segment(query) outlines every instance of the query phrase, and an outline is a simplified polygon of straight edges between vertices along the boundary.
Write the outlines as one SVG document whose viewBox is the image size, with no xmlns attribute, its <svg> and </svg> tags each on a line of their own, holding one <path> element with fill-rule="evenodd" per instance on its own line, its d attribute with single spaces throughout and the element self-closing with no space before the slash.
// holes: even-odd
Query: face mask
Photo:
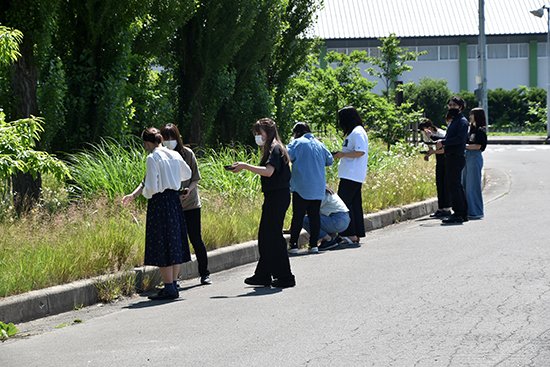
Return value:
<svg viewBox="0 0 550 367">
<path fill-rule="evenodd" d="M 163 141 L 163 145 L 168 148 L 168 149 L 173 150 L 175 149 L 177 145 L 177 141 L 175 140 L 165 140 L 167 141 Z"/>
<path fill-rule="evenodd" d="M 459 115 L 460 111 L 458 108 L 452 108 L 448 109 L 448 111 L 452 117 L 455 117 Z"/>
<path fill-rule="evenodd" d="M 255 135 L 255 141 L 258 146 L 262 146 L 266 143 L 265 142 L 263 139 L 262 135 Z"/>
</svg>

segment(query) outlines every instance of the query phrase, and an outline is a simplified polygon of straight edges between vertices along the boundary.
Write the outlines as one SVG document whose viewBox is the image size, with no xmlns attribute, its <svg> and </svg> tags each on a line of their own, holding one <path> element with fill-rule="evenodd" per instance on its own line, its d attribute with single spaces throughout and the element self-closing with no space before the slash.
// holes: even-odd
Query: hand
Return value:
<svg viewBox="0 0 550 367">
<path fill-rule="evenodd" d="M 189 196 L 190 192 L 189 188 L 186 188 L 182 190 L 180 194 L 180 198 L 185 200 L 188 196 Z"/>
<path fill-rule="evenodd" d="M 237 163 L 233 163 L 232 167 L 235 167 L 230 172 L 237 173 L 241 171 L 246 168 L 246 163 L 240 162 L 235 162 Z"/>
<path fill-rule="evenodd" d="M 430 138 L 433 134 L 433 132 L 429 129 L 425 129 L 424 132 L 426 136 L 426 137 Z"/>
<path fill-rule="evenodd" d="M 429 154 L 425 154 L 424 156 L 424 160 L 426 161 L 430 161 L 429 160 L 430 155 Z"/>
<path fill-rule="evenodd" d="M 339 151 L 337 153 L 336 151 L 333 155 L 334 158 L 337 159 L 342 159 L 340 158 L 344 157 L 343 152 Z"/>
<path fill-rule="evenodd" d="M 134 200 L 134 198 L 133 194 L 131 194 L 124 196 L 122 199 L 122 203 L 125 207 L 127 205 Z"/>
</svg>

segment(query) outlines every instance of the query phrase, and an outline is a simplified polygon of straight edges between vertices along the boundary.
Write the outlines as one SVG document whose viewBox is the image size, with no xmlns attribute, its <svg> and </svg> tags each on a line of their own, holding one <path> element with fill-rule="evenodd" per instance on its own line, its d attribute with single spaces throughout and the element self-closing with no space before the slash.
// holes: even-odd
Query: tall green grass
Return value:
<svg viewBox="0 0 550 367">
<path fill-rule="evenodd" d="M 142 212 L 134 214 L 130 211 L 115 205 L 108 205 L 102 201 L 84 206 L 74 206 L 62 213 L 58 213 L 55 217 L 33 213 L 15 222 L 0 224 L 2 235 L 0 239 L 0 297 L 15 294 L 125 269 L 141 264 L 143 260 L 144 234 L 144 217 Z"/>
<path fill-rule="evenodd" d="M 127 208 L 119 206 L 122 195 L 132 191 L 144 177 L 145 153 L 139 142 L 131 140 L 122 144 L 112 141 L 105 141 L 71 157 L 70 166 L 75 182 L 67 185 L 47 179 L 44 189 L 51 197 L 47 200 L 49 204 L 18 220 L 0 219 L 0 297 L 129 268 L 141 264 L 143 260 L 145 208 L 143 199 Z M 203 238 L 209 250 L 256 238 L 262 203 L 259 176 L 246 171 L 235 174 L 223 169 L 224 165 L 239 161 L 256 164 L 260 161 L 259 150 L 240 147 L 214 149 L 197 153 L 201 174 L 202 224 Z M 435 196 L 434 171 L 433 162 L 424 162 L 421 155 L 408 146 L 397 146 L 389 153 L 383 144 L 371 141 L 369 156 L 369 172 L 363 188 L 363 204 L 366 213 Z M 328 185 L 336 190 L 338 184 L 337 163 L 327 169 Z M 342 139 L 323 137 L 323 142 L 332 150 L 338 150 Z M 285 222 L 288 227 L 292 213 L 289 209 Z M 78 199 L 68 206 L 68 197 Z"/>
</svg>

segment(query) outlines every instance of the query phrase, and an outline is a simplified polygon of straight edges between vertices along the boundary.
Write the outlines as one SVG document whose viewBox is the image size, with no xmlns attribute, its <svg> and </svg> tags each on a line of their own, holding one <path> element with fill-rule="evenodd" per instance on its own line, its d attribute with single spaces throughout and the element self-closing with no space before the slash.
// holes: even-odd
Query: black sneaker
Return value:
<svg viewBox="0 0 550 367">
<path fill-rule="evenodd" d="M 430 218 L 443 218 L 451 216 L 451 212 L 447 210 L 438 209 L 437 211 L 430 215 Z"/>
<path fill-rule="evenodd" d="M 442 220 L 442 223 L 445 224 L 462 224 L 463 222 L 468 221 L 467 217 L 466 220 L 463 218 L 459 216 L 453 214 L 447 218 Z"/>
<path fill-rule="evenodd" d="M 174 292 L 168 292 L 164 290 L 166 289 L 162 289 L 155 295 L 149 296 L 148 299 L 153 300 L 170 300 L 179 298 L 179 293 L 178 291 Z"/>
<path fill-rule="evenodd" d="M 293 275 L 288 278 L 282 278 L 274 279 L 272 283 L 271 284 L 272 287 L 279 288 L 286 288 L 293 287 L 296 285 L 295 278 Z"/>
<path fill-rule="evenodd" d="M 244 282 L 246 284 L 256 286 L 263 286 L 268 287 L 272 284 L 271 279 L 267 278 L 262 278 L 258 277 L 255 275 L 245 279 Z"/>
<path fill-rule="evenodd" d="M 209 275 L 205 275 L 207 276 L 201 276 L 200 279 L 200 283 L 203 285 L 211 285 L 212 283 L 211 279 L 210 279 Z"/>
<path fill-rule="evenodd" d="M 292 242 L 289 246 L 288 253 L 289 254 L 293 255 L 298 254 L 299 250 L 298 245 L 296 244 L 292 244 Z"/>
<path fill-rule="evenodd" d="M 339 239 L 337 236 L 327 241 L 325 240 L 324 239 L 318 247 L 319 251 L 325 251 L 333 249 L 339 246 Z"/>
</svg>

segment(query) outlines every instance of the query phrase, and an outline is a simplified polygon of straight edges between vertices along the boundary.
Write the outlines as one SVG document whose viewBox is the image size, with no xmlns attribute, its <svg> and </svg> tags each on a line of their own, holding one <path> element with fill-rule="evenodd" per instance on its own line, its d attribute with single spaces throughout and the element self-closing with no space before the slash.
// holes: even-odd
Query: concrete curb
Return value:
<svg viewBox="0 0 550 367">
<path fill-rule="evenodd" d="M 133 272 L 125 272 L 78 281 L 67 284 L 29 292 L 24 294 L 8 297 L 0 300 L 0 321 L 18 323 L 30 321 L 36 319 L 69 311 L 98 303 L 98 286 L 111 281 L 135 276 L 135 286 L 137 290 L 144 291 L 159 283 L 160 277 L 157 267 L 143 267 L 135 268 Z M 437 198 L 420 202 L 371 214 L 364 217 L 366 231 L 379 229 L 392 224 L 425 216 L 437 209 Z M 257 240 L 243 243 L 213 250 L 208 253 L 209 270 L 213 273 L 249 263 L 258 261 Z M 182 266 L 181 279 L 185 280 L 197 277 L 198 271 L 196 259 Z M 304 231 L 300 237 L 300 243 L 307 243 L 307 235 Z"/>
</svg>

